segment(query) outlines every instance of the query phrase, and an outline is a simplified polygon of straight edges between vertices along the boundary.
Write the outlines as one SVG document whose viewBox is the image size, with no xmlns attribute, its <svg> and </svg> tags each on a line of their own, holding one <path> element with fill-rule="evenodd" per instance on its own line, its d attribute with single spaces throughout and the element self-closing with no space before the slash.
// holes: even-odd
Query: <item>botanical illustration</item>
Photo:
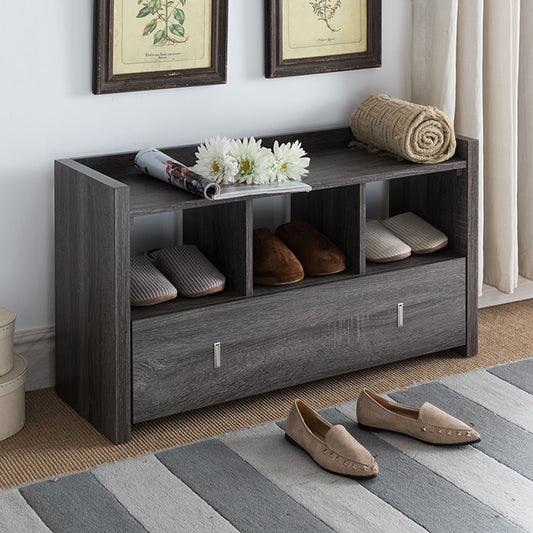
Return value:
<svg viewBox="0 0 533 533">
<path fill-rule="evenodd" d="M 153 34 L 153 45 L 160 44 L 160 45 L 184 43 L 189 39 L 184 27 L 185 19 L 185 12 L 181 8 L 185 6 L 187 0 L 138 0 L 138 4 L 143 4 L 137 15 L 137 18 L 143 18 L 151 15 L 153 17 L 148 24 L 144 27 L 143 36 L 147 36 Z"/>
<path fill-rule="evenodd" d="M 323 21 L 326 25 L 329 30 L 333 32 L 340 31 L 341 28 L 336 29 L 331 26 L 330 22 L 334 17 L 336 12 L 341 5 L 343 0 L 337 0 L 336 2 L 332 2 L 328 0 L 317 0 L 308 3 L 312 6 L 315 15 L 317 16 L 319 21 Z"/>
</svg>

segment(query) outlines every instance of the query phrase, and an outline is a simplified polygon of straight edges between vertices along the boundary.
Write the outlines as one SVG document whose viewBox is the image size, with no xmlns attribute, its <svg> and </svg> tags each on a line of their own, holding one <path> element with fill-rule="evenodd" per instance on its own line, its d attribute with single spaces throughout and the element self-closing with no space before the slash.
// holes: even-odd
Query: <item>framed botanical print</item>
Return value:
<svg viewBox="0 0 533 533">
<path fill-rule="evenodd" d="M 95 27 L 93 89 L 94 94 L 226 83 L 227 24 L 228 0 L 95 0 Z"/>
<path fill-rule="evenodd" d="M 335 71 L 357 69 L 381 66 L 381 0 L 266 0 L 266 31 L 265 74 L 267 78 Z"/>
</svg>

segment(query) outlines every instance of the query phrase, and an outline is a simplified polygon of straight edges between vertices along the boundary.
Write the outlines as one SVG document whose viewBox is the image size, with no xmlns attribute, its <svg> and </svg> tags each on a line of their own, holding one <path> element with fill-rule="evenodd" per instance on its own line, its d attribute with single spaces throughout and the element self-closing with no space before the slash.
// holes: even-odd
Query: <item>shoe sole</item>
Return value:
<svg viewBox="0 0 533 533">
<path fill-rule="evenodd" d="M 304 276 L 300 277 L 301 278 L 285 281 L 280 282 L 276 281 L 272 281 L 271 279 L 256 277 L 253 278 L 253 282 L 256 284 L 267 286 L 281 286 L 293 284 L 298 282 L 304 279 Z"/>
<path fill-rule="evenodd" d="M 366 257 L 367 261 L 375 263 L 385 263 L 403 260 L 411 256 L 411 252 L 407 252 L 409 253 L 400 254 L 393 256 L 382 258 L 372 258 Z"/>
<path fill-rule="evenodd" d="M 205 296 L 223 291 L 225 288 L 225 283 L 222 284 L 212 288 L 208 289 L 205 291 L 198 293 L 193 293 L 185 294 L 181 291 L 181 296 L 188 298 L 196 298 Z"/>
<path fill-rule="evenodd" d="M 374 474 L 369 476 L 359 476 L 340 473 L 330 470 L 326 468 L 321 465 L 300 445 L 289 436 L 285 432 L 285 439 L 294 446 L 303 450 L 319 467 L 328 472 L 333 474 L 352 479 L 363 480 L 375 478 L 378 474 Z"/>
<path fill-rule="evenodd" d="M 463 446 L 480 442 L 481 440 L 480 438 L 476 440 L 472 441 L 468 441 L 455 443 L 434 443 L 421 439 L 412 436 L 408 434 L 397 431 L 380 428 L 373 427 L 358 423 L 358 427 L 366 431 L 376 432 L 387 431 L 389 432 L 407 436 L 421 442 L 435 446 Z"/>
<path fill-rule="evenodd" d="M 344 267 L 338 270 L 323 272 L 315 273 L 307 272 L 306 270 L 305 274 L 311 276 L 323 276 L 332 275 L 343 272 L 346 270 L 346 267 Z"/>
</svg>

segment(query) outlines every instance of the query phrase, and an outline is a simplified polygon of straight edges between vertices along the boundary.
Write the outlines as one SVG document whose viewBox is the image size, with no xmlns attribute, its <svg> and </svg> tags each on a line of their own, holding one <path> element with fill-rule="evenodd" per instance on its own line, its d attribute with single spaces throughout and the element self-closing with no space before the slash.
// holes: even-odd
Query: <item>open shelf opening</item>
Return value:
<svg viewBox="0 0 533 533">
<path fill-rule="evenodd" d="M 419 255 L 413 254 L 409 257 L 401 260 L 382 263 L 377 263 L 366 261 L 365 271 L 369 274 L 398 270 L 467 256 L 467 245 L 469 237 L 467 233 L 468 224 L 467 217 L 468 212 L 466 182 L 464 174 L 457 170 L 448 170 L 442 172 L 423 174 L 392 179 L 388 183 L 387 202 L 388 216 L 393 216 L 407 212 L 412 212 L 445 234 L 448 238 L 448 243 L 446 247 L 434 253 Z"/>
</svg>

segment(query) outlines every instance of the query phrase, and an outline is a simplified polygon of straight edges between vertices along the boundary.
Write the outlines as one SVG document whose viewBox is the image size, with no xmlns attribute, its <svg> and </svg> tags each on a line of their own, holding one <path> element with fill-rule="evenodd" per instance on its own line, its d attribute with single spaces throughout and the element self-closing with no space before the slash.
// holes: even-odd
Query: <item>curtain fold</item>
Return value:
<svg viewBox="0 0 533 533">
<path fill-rule="evenodd" d="M 426 105 L 437 105 L 431 102 L 439 102 L 438 107 L 453 120 L 455 109 L 455 100 L 457 20 L 458 0 L 440 0 L 436 2 L 424 0 L 414 0 L 413 21 L 413 39 L 412 94 L 414 102 Z"/>
<path fill-rule="evenodd" d="M 456 133 L 478 138 L 480 142 L 480 290 L 482 280 L 509 294 L 516 288 L 519 273 L 527 277 L 533 277 L 533 215 L 531 207 L 533 198 L 533 115 L 532 108 L 533 48 L 532 43 L 533 1 L 527 0 L 413 0 L 413 63 L 412 84 L 414 101 L 439 107 L 453 117 Z"/>
<path fill-rule="evenodd" d="M 518 232 L 519 272 L 523 276 L 533 280 L 533 1 L 521 2 L 520 25 L 523 30 L 520 34 L 519 49 L 518 109 L 519 120 L 518 131 Z"/>
<path fill-rule="evenodd" d="M 457 40 L 456 49 L 460 51 L 456 56 L 456 104 L 454 120 L 454 126 L 457 131 L 466 136 L 478 139 L 479 143 L 479 194 L 478 259 L 479 274 L 478 279 L 478 293 L 481 294 L 483 282 L 483 267 L 484 263 L 483 250 L 484 190 L 484 163 L 482 155 L 484 150 L 483 121 L 483 0 L 472 0 L 465 2 L 461 0 L 458 5 L 457 24 Z"/>
<path fill-rule="evenodd" d="M 513 292 L 518 280 L 517 203 L 517 126 L 518 32 L 519 26 L 517 17 L 519 6 L 519 0 L 485 0 L 484 16 L 483 67 L 484 161 L 485 174 L 484 185 L 484 281 L 507 293 Z"/>
</svg>

